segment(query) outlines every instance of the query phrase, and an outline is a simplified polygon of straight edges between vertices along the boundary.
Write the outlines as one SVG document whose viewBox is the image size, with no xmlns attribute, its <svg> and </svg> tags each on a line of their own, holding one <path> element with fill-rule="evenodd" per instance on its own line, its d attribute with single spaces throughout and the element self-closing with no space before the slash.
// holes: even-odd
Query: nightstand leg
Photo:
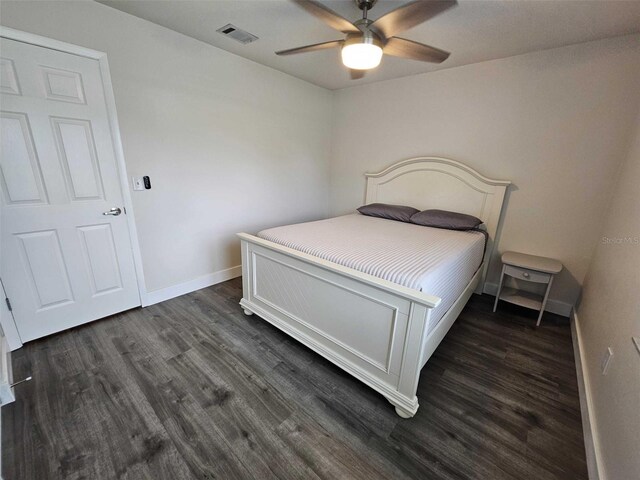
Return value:
<svg viewBox="0 0 640 480">
<path fill-rule="evenodd" d="M 536 325 L 537 328 L 540 325 L 542 317 L 544 313 L 546 305 L 551 288 L 553 281 L 554 276 L 552 275 L 550 279 L 545 293 L 540 312 Z"/>
<path fill-rule="evenodd" d="M 502 287 L 504 278 L 505 267 L 503 264 L 503 266 L 496 296 L 496 297 L 493 308 L 493 312 L 496 312 L 497 307 Z"/>
</svg>

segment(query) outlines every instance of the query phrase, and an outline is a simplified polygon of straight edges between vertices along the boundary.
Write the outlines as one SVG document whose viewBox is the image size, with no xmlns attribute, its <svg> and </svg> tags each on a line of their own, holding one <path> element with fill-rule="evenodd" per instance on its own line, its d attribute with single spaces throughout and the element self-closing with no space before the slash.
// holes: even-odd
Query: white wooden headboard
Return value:
<svg viewBox="0 0 640 480">
<path fill-rule="evenodd" d="M 418 157 L 401 161 L 378 173 L 366 173 L 367 181 L 365 203 L 386 203 L 412 206 L 421 210 L 433 208 L 452 211 L 474 215 L 483 221 L 489 235 L 485 257 L 485 263 L 482 281 L 480 285 L 484 285 L 487 268 L 492 255 L 501 212 L 506 191 L 511 182 L 486 178 L 471 168 L 453 160 L 436 157 Z"/>
</svg>

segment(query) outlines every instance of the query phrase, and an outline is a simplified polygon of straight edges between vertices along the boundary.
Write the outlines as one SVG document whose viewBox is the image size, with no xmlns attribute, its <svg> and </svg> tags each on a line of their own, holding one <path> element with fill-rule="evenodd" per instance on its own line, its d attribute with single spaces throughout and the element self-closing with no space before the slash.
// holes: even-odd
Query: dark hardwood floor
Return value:
<svg viewBox="0 0 640 480">
<path fill-rule="evenodd" d="M 33 375 L 33 381 L 16 387 L 17 401 L 2 409 L 2 466 L 4 480 L 51 479 L 365 479 L 587 479 L 575 368 L 568 320 L 546 313 L 541 329 L 534 329 L 535 313 L 502 304 L 497 314 L 491 313 L 492 297 L 474 296 L 422 372 L 419 390 L 420 409 L 414 419 L 402 420 L 384 398 L 257 317 L 245 317 L 240 307 L 241 281 L 237 279 L 144 309 L 137 309 L 31 343 L 13 354 L 15 378 Z"/>
</svg>

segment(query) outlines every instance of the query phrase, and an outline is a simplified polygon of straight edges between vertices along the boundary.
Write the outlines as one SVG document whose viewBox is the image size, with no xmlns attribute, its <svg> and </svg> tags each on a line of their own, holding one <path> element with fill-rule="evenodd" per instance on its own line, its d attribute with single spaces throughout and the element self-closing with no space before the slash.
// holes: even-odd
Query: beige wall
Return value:
<svg viewBox="0 0 640 480">
<path fill-rule="evenodd" d="M 638 478 L 640 470 L 640 354 L 632 344 L 632 336 L 640 337 L 640 120 L 639 116 L 635 137 L 626 162 L 622 168 L 612 201 L 607 211 L 605 224 L 585 280 L 583 295 L 577 310 L 581 335 L 583 363 L 590 388 L 596 435 L 605 479 L 613 480 Z M 613 348 L 614 356 L 606 376 L 601 375 L 601 362 L 607 347 Z"/>
<path fill-rule="evenodd" d="M 151 175 L 153 190 L 133 193 L 148 291 L 162 289 L 240 264 L 235 232 L 327 216 L 330 186 L 332 214 L 348 212 L 363 203 L 365 171 L 376 171 L 398 160 L 418 155 L 441 155 L 465 162 L 487 176 L 513 180 L 500 240 L 500 251 L 511 249 L 559 258 L 567 265 L 552 294 L 558 305 L 574 303 L 588 269 L 579 315 L 584 352 L 603 464 L 609 480 L 630 478 L 640 470 L 639 449 L 640 357 L 631 343 L 632 334 L 640 337 L 640 122 L 628 156 L 633 122 L 638 111 L 640 72 L 640 36 L 630 36 L 540 52 L 333 92 L 327 91 L 155 25 L 93 2 L 2 2 L 2 24 L 108 53 L 129 175 Z M 601 356 L 609 345 L 615 350 L 614 362 L 607 377 L 599 374 Z M 632 238 L 629 244 L 604 243 L 601 238 Z M 494 259 L 490 281 L 497 282 L 497 263 Z M 622 158 L 627 159 L 616 184 Z"/>
<path fill-rule="evenodd" d="M 560 48 L 337 91 L 335 95 L 333 151 L 331 169 L 331 210 L 333 214 L 348 212 L 362 204 L 364 197 L 364 173 L 378 170 L 400 159 L 423 155 L 445 156 L 464 162 L 488 177 L 513 180 L 514 186 L 509 194 L 499 248 L 559 258 L 567 267 L 557 280 L 550 298 L 571 304 L 575 301 L 588 266 L 617 170 L 626 150 L 631 128 L 638 107 L 640 76 L 640 36 L 636 35 Z M 489 281 L 498 283 L 498 265 L 494 258 Z M 555 302 L 556 309 L 569 313 L 568 305 Z"/>
<path fill-rule="evenodd" d="M 148 191 L 132 192 L 147 288 L 151 291 L 179 284 L 240 264 L 240 254 L 235 233 L 326 216 L 328 208 L 328 157 L 330 149 L 331 92 L 106 6 L 92 2 L 3 2 L 0 11 L 2 25 L 106 52 L 110 66 L 129 176 L 150 175 L 153 188 Z"/>
</svg>

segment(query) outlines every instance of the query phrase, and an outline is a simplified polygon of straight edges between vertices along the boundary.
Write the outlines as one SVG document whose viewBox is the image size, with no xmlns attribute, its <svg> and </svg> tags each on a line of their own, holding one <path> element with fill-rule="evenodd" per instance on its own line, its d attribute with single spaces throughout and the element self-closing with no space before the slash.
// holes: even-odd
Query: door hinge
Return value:
<svg viewBox="0 0 640 480">
<path fill-rule="evenodd" d="M 9 298 L 5 298 L 6 304 L 8 308 L 8 310 L 12 312 L 12 306 L 10 301 Z"/>
</svg>

